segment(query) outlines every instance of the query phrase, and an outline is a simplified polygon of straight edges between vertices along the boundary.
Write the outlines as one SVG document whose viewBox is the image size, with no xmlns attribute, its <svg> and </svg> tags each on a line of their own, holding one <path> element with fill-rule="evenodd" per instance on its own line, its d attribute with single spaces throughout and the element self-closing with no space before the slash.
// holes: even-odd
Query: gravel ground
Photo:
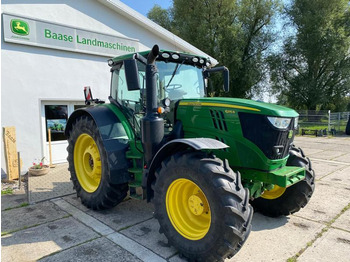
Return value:
<svg viewBox="0 0 350 262">
<path fill-rule="evenodd" d="M 19 180 L 12 180 L 2 179 L 1 184 L 1 188 L 2 192 L 5 191 L 12 190 L 13 194 L 14 193 L 21 190 L 23 188 L 26 190 L 27 190 L 28 174 L 27 172 L 26 174 L 21 176 L 21 189 L 19 187 Z"/>
</svg>

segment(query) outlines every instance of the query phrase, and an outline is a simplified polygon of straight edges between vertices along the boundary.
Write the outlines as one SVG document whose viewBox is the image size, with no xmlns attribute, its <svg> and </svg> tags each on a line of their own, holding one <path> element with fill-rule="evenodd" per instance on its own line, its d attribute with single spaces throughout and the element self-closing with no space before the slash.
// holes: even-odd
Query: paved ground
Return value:
<svg viewBox="0 0 350 262">
<path fill-rule="evenodd" d="M 169 261 L 173 262 L 182 261 L 174 248 L 168 246 L 165 236 L 158 233 L 159 226 L 153 217 L 153 206 L 144 202 L 128 199 L 110 211 L 96 212 L 86 209 L 74 195 L 67 196 L 31 205 L 26 205 L 27 198 L 23 190 L 13 195 L 2 196 L 2 239 L 1 244 L 2 251 L 1 258 L 2 262 L 11 261 L 133 261 Z M 245 245 L 235 257 L 226 261 L 325 261 L 350 262 L 350 138 L 345 137 L 329 138 L 299 137 L 295 140 L 297 145 L 302 147 L 307 155 L 311 158 L 317 177 L 315 192 L 309 204 L 302 210 L 294 215 L 274 219 L 263 216 L 258 213 L 254 214 L 252 232 Z"/>
<path fill-rule="evenodd" d="M 29 176 L 28 181 L 28 202 L 31 204 L 61 196 L 69 195 L 74 193 L 74 192 L 70 178 L 70 174 L 68 171 L 68 164 L 68 163 L 55 165 L 55 167 L 50 169 L 49 174 L 42 176 Z"/>
</svg>

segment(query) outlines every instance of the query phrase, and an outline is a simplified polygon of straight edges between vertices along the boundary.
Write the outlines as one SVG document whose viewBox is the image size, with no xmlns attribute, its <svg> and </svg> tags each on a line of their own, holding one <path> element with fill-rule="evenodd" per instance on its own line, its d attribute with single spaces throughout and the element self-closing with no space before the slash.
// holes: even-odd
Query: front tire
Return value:
<svg viewBox="0 0 350 262">
<path fill-rule="evenodd" d="M 81 198 L 81 201 L 85 206 L 94 210 L 98 210 L 111 208 L 117 205 L 126 197 L 128 189 L 128 184 L 112 184 L 110 180 L 108 163 L 106 150 L 105 150 L 97 127 L 93 120 L 87 116 L 83 116 L 76 119 L 69 134 L 67 152 L 68 150 L 68 156 L 69 168 L 74 189 L 76 190 L 77 196 Z"/>
<path fill-rule="evenodd" d="M 287 162 L 287 166 L 292 166 L 305 167 L 306 172 L 305 180 L 299 182 L 287 188 L 283 188 L 276 185 L 273 189 L 264 193 L 261 197 L 256 199 L 251 202 L 255 210 L 263 214 L 264 215 L 272 217 L 285 216 L 298 212 L 301 208 L 305 207 L 309 201 L 315 189 L 315 173 L 312 168 L 310 159 L 306 157 L 301 149 L 293 146 L 290 151 L 290 155 Z"/>
<path fill-rule="evenodd" d="M 239 173 L 235 173 L 219 159 L 200 152 L 189 152 L 185 153 L 178 153 L 163 161 L 161 166 L 156 172 L 156 180 L 154 186 L 155 193 L 153 201 L 155 208 L 155 217 L 160 225 L 160 232 L 164 233 L 171 245 L 178 249 L 181 254 L 191 260 L 204 261 L 220 261 L 237 253 L 247 238 L 251 230 L 251 222 L 253 210 L 249 203 L 249 191 L 242 186 Z"/>
</svg>

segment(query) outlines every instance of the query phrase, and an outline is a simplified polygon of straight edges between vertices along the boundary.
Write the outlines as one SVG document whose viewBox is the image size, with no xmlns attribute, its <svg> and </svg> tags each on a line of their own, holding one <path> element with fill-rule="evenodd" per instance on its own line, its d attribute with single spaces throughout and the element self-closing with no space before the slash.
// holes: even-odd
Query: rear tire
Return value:
<svg viewBox="0 0 350 262">
<path fill-rule="evenodd" d="M 235 173 L 229 168 L 228 163 L 223 163 L 220 159 L 207 155 L 202 152 L 189 152 L 185 153 L 178 153 L 163 161 L 161 166 L 156 172 L 156 180 L 153 185 L 155 193 L 153 201 L 155 208 L 155 217 L 160 225 L 160 232 L 163 232 L 168 239 L 169 243 L 179 250 L 180 254 L 191 260 L 202 261 L 220 261 L 237 253 L 247 238 L 251 230 L 251 222 L 253 214 L 253 209 L 249 203 L 249 191 L 242 186 L 239 173 Z"/>
<path fill-rule="evenodd" d="M 94 210 L 99 210 L 112 208 L 121 202 L 126 197 L 128 189 L 128 184 L 112 184 L 110 180 L 108 162 L 106 150 L 105 150 L 97 127 L 93 120 L 86 116 L 84 116 L 77 118 L 69 133 L 67 152 L 68 150 L 68 160 L 73 186 L 77 193 L 77 196 L 81 198 L 81 202 L 87 207 Z"/>
<path fill-rule="evenodd" d="M 263 214 L 264 215 L 272 217 L 285 216 L 298 212 L 301 208 L 305 207 L 309 201 L 314 191 L 315 187 L 315 173 L 312 168 L 310 159 L 306 157 L 301 149 L 293 146 L 290 151 L 290 155 L 287 162 L 287 166 L 292 166 L 305 167 L 306 173 L 305 180 L 299 182 L 295 184 L 290 187 L 286 188 L 282 195 L 274 199 L 268 199 L 261 197 L 254 200 L 251 203 L 255 210 Z"/>
</svg>

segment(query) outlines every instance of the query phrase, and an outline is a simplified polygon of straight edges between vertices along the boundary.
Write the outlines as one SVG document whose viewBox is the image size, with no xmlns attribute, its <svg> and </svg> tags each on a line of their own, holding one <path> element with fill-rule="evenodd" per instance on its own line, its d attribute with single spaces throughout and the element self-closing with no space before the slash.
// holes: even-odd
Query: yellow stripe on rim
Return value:
<svg viewBox="0 0 350 262">
<path fill-rule="evenodd" d="M 218 103 L 202 102 L 189 102 L 181 101 L 179 105 L 190 106 L 208 106 L 219 107 L 232 108 L 239 109 L 243 109 L 247 110 L 260 112 L 260 110 L 258 109 L 244 106 L 234 105 L 226 104 L 222 103 Z"/>
</svg>

